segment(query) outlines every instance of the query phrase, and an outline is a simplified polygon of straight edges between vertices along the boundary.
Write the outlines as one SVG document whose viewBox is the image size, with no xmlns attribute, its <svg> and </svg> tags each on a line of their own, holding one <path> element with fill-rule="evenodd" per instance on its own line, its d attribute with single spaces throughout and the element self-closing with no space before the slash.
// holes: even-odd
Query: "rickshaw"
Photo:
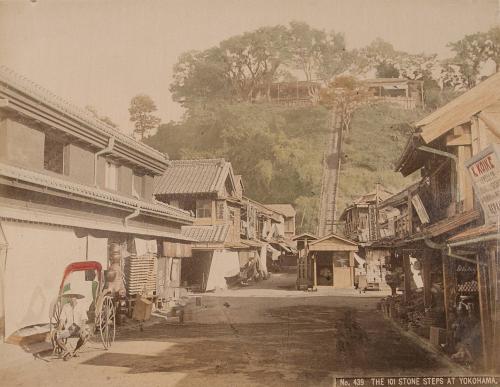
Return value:
<svg viewBox="0 0 500 387">
<path fill-rule="evenodd" d="M 63 348 L 57 343 L 56 336 L 60 328 L 60 318 L 62 309 L 66 301 L 65 296 L 65 291 L 72 285 L 67 281 L 71 274 L 75 272 L 85 272 L 85 281 L 90 282 L 89 286 L 91 290 L 93 299 L 87 312 L 87 326 L 89 327 L 90 335 L 89 339 L 95 336 L 99 336 L 104 348 L 107 349 L 112 345 L 115 339 L 116 321 L 116 312 L 113 298 L 110 290 L 104 288 L 105 283 L 104 276 L 101 264 L 95 261 L 72 262 L 65 268 L 58 295 L 56 300 L 52 303 L 49 314 L 50 328 L 50 336 L 53 347 L 54 354 L 62 354 Z"/>
</svg>

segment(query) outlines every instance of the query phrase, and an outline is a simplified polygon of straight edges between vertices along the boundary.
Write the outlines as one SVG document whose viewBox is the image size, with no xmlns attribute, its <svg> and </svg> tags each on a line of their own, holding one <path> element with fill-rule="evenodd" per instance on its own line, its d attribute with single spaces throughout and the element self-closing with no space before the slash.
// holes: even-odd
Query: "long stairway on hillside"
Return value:
<svg viewBox="0 0 500 387">
<path fill-rule="evenodd" d="M 330 125 L 330 132 L 323 160 L 323 170 L 322 185 L 319 212 L 319 216 L 318 235 L 321 237 L 329 234 L 335 231 L 336 201 L 339 180 L 341 157 L 342 133 L 342 120 L 341 113 L 333 110 Z"/>
</svg>

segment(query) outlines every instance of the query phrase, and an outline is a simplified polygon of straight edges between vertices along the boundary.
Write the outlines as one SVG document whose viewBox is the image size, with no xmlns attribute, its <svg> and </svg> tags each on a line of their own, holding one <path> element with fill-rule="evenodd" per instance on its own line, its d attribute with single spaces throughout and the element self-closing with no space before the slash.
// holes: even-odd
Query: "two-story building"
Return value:
<svg viewBox="0 0 500 387">
<path fill-rule="evenodd" d="M 397 164 L 397 170 L 406 176 L 418 170 L 423 178 L 418 184 L 388 200 L 399 212 L 395 218 L 394 238 L 379 242 L 392 250 L 392 265 L 401 267 L 404 280 L 404 308 L 413 318 L 421 314 L 425 319 L 409 322 L 428 329 L 422 331 L 422 335 L 434 337 L 435 344 L 442 344 L 455 358 L 467 361 L 475 367 L 490 371 L 500 369 L 496 353 L 499 343 L 499 312 L 498 240 L 500 181 L 498 147 L 500 140 L 500 74 L 495 74 L 486 80 L 417 123 L 415 130 Z M 465 322 L 470 326 L 459 338 L 452 334 L 454 326 Z M 432 328 L 444 328 L 445 335 L 432 335 Z"/>
<path fill-rule="evenodd" d="M 218 288 L 226 288 L 228 279 L 240 275 L 239 251 L 256 250 L 261 246 L 248 243 L 243 243 L 240 237 L 241 223 L 242 192 L 243 188 L 241 178 L 235 176 L 230 162 L 223 159 L 198 159 L 196 160 L 179 160 L 171 161 L 169 166 L 155 185 L 154 193 L 157 200 L 190 213 L 195 217 L 193 226 L 182 226 L 182 234 L 197 241 L 193 244 L 193 257 L 183 260 L 181 272 L 182 280 L 189 288 L 201 291 L 214 290 Z"/>
<path fill-rule="evenodd" d="M 250 240 L 258 241 L 262 247 L 260 256 L 262 261 L 262 265 L 266 270 L 279 270 L 285 266 L 291 266 L 295 267 L 297 264 L 296 246 L 292 238 L 295 232 L 295 210 L 291 204 L 263 204 L 243 196 L 243 209 L 241 221 L 242 231 L 242 240 L 245 244 Z"/>
<path fill-rule="evenodd" d="M 153 184 L 155 177 L 163 174 L 169 163 L 165 155 L 141 143 L 98 120 L 90 113 L 67 102 L 45 89 L 2 66 L 0 70 L 0 306 L 1 330 L 7 336 L 22 327 L 48 322 L 49 306 L 58 293 L 59 282 L 66 265 L 74 261 L 97 260 L 107 269 L 110 250 L 124 258 L 149 254 L 162 257 L 164 248 L 176 243 L 186 243 L 191 240 L 181 234 L 181 227 L 191 225 L 193 221 L 190 212 L 153 200 Z"/>
<path fill-rule="evenodd" d="M 358 263 L 357 271 L 359 284 L 360 288 L 387 290 L 387 285 L 385 279 L 387 250 L 379 248 L 373 245 L 373 242 L 379 239 L 380 235 L 379 218 L 379 206 L 386 199 L 393 194 L 380 184 L 376 184 L 375 189 L 355 199 L 342 213 L 340 217 L 340 221 L 344 222 L 344 234 L 348 239 L 357 243 L 360 251 L 354 254 Z"/>
</svg>

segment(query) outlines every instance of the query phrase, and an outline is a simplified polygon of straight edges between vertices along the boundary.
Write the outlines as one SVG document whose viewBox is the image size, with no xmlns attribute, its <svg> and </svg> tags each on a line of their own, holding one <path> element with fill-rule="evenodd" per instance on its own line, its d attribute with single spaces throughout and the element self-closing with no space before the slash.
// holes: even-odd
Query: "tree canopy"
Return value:
<svg viewBox="0 0 500 387">
<path fill-rule="evenodd" d="M 302 22 L 292 22 L 287 26 L 264 27 L 225 39 L 215 46 L 202 51 L 189 51 L 180 56 L 174 68 L 174 78 L 170 88 L 174 100 L 182 104 L 187 111 L 182 120 L 159 125 L 157 133 L 146 139 L 148 132 L 159 123 L 159 119 L 153 120 L 154 102 L 144 94 L 133 98 L 130 111 L 136 122 L 136 131 L 147 143 L 177 159 L 224 157 L 232 163 L 237 173 L 243 175 L 247 195 L 261 202 L 289 202 L 296 206 L 298 231 L 316 232 L 318 206 L 321 187 L 322 162 L 331 108 L 341 107 L 349 121 L 343 124 L 351 128 L 345 137 L 339 192 L 339 207 L 370 189 L 367 185 L 377 181 L 394 190 L 402 188 L 406 181 L 392 172 L 392 164 L 401 151 L 409 132 L 408 123 L 428 112 L 405 111 L 393 106 L 365 104 L 368 90 L 358 79 L 369 74 L 387 78 L 398 77 L 423 81 L 427 109 L 435 109 L 456 96 L 457 90 L 472 86 L 480 79 L 482 65 L 491 60 L 499 70 L 500 56 L 500 27 L 484 33 L 471 34 L 449 45 L 457 56 L 440 62 L 435 54 L 409 53 L 395 49 L 390 43 L 378 38 L 362 49 L 348 49 L 343 34 L 313 28 Z M 322 85 L 320 104 L 305 106 L 285 106 L 271 103 L 271 85 L 276 82 L 295 81 L 299 79 L 316 82 Z"/>
<path fill-rule="evenodd" d="M 155 103 L 148 95 L 140 94 L 131 99 L 129 110 L 130 116 L 130 121 L 134 122 L 134 134 L 142 140 L 155 128 L 161 123 L 161 119 L 153 114 L 151 114 L 157 110 Z"/>
</svg>

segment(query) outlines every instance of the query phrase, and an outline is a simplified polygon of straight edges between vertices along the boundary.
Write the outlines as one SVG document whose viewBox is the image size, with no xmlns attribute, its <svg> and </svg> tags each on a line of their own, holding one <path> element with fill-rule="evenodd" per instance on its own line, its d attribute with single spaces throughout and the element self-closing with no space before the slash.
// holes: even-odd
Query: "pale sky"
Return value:
<svg viewBox="0 0 500 387">
<path fill-rule="evenodd" d="M 5 65 L 80 106 L 94 105 L 101 115 L 106 115 L 116 122 L 124 132 L 131 132 L 132 126 L 128 118 L 129 100 L 136 94 L 145 93 L 153 97 L 163 121 L 178 120 L 183 110 L 172 101 L 168 88 L 172 80 L 172 69 L 180 53 L 193 49 L 204 50 L 233 35 L 268 25 L 287 24 L 293 20 L 304 21 L 316 28 L 344 32 L 349 48 L 358 48 L 369 44 L 376 36 L 392 43 L 396 49 L 412 52 L 438 53 L 442 57 L 451 55 L 445 45 L 473 32 L 488 30 L 498 22 L 500 0 L 172 0 L 157 1 L 133 0 L 90 1 L 86 0 L 24 0 L 0 1 L 0 63 Z"/>
</svg>

